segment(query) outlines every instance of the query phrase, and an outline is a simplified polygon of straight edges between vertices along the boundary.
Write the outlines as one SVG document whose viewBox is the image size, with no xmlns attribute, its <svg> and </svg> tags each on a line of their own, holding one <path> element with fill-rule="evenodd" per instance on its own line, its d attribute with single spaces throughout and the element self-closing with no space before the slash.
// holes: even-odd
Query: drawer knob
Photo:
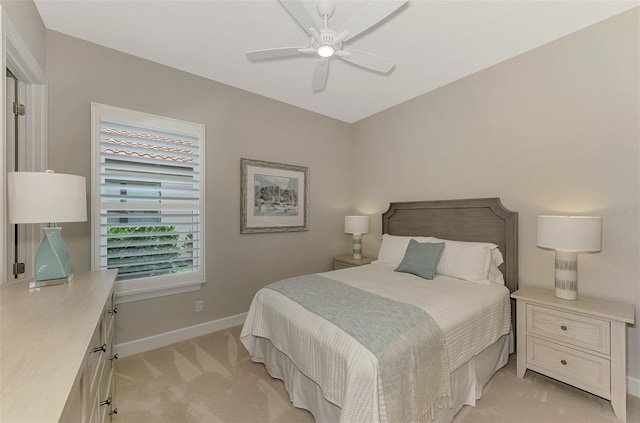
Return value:
<svg viewBox="0 0 640 423">
<path fill-rule="evenodd" d="M 117 307 L 113 307 L 115 308 L 108 310 L 108 313 L 112 315 L 113 315 L 117 314 L 118 310 Z"/>
<path fill-rule="evenodd" d="M 567 361 L 563 359 L 561 361 L 562 366 L 563 365 L 567 365 Z"/>
<path fill-rule="evenodd" d="M 101 406 L 110 405 L 111 403 L 111 399 L 110 397 L 104 401 L 101 401 L 99 405 Z"/>
<path fill-rule="evenodd" d="M 117 408 L 108 413 L 109 415 L 118 414 L 118 410 Z"/>
<path fill-rule="evenodd" d="M 568 328 L 564 325 L 562 325 L 561 328 L 561 330 L 566 331 L 567 329 Z"/>
<path fill-rule="evenodd" d="M 94 353 L 99 352 L 105 352 L 106 350 L 106 344 L 103 344 L 99 347 L 93 348 L 92 352 Z"/>
<path fill-rule="evenodd" d="M 117 353 L 108 358 L 110 360 L 116 360 L 118 359 L 118 355 Z"/>
</svg>

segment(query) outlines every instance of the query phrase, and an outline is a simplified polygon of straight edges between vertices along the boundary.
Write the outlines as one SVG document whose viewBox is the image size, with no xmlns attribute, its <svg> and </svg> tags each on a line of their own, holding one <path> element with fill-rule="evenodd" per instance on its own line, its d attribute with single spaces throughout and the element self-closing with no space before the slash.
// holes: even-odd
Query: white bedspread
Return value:
<svg viewBox="0 0 640 423">
<path fill-rule="evenodd" d="M 501 336 L 509 333 L 511 321 L 509 291 L 504 285 L 493 283 L 486 285 L 436 274 L 435 280 L 426 280 L 414 275 L 394 271 L 395 266 L 381 263 L 374 263 L 369 265 L 322 273 L 323 275 L 385 297 L 419 306 L 432 316 L 444 331 L 451 371 L 453 371 L 472 357 L 493 343 Z"/>
<path fill-rule="evenodd" d="M 325 399 L 341 407 L 341 422 L 369 422 L 386 421 L 383 402 L 378 391 L 378 364 L 375 356 L 347 334 L 329 322 L 303 308 L 288 298 L 270 289 L 261 289 L 254 298 L 241 334 L 241 340 L 251 355 L 255 348 L 255 336 L 269 339 L 276 348 L 288 356 L 299 370 L 320 385 Z M 394 266 L 376 263 L 370 265 L 323 273 L 322 275 L 370 292 L 421 307 L 435 319 L 445 333 L 446 346 L 452 371 L 507 333 L 510 327 L 510 306 L 508 289 L 500 285 L 483 285 L 440 276 L 430 281 L 408 274 L 393 272 Z"/>
</svg>

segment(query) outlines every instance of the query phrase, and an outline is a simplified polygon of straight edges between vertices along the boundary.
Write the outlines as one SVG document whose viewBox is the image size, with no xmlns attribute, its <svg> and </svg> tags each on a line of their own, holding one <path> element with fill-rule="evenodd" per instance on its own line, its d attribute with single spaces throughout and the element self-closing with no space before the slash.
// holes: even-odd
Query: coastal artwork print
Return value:
<svg viewBox="0 0 640 423">
<path fill-rule="evenodd" d="M 282 216 L 284 213 L 291 216 L 298 215 L 299 211 L 298 206 L 299 179 L 295 178 L 280 176 L 274 176 L 256 173 L 254 176 L 254 197 L 253 212 L 254 216 Z"/>
<path fill-rule="evenodd" d="M 305 167 L 248 159 L 241 159 L 241 233 L 257 233 L 303 231 L 308 231 L 309 169 Z"/>
</svg>

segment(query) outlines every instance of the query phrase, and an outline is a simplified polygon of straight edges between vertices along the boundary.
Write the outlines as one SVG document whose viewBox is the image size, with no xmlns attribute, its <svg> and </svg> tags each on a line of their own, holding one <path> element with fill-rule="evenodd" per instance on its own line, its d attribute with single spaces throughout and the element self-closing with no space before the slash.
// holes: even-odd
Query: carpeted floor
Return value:
<svg viewBox="0 0 640 423">
<path fill-rule="evenodd" d="M 119 410 L 113 422 L 122 423 L 170 422 L 184 423 L 199 422 L 205 423 L 294 422 L 313 422 L 313 417 L 307 411 L 293 407 L 281 381 L 271 378 L 261 364 L 253 363 L 238 339 L 241 327 L 236 327 L 116 361 L 114 404 Z M 454 419 L 454 423 L 498 423 L 503 422 L 552 423 L 577 422 L 582 423 L 617 422 L 609 402 L 580 390 L 529 371 L 522 380 L 516 377 L 514 355 L 508 365 L 495 374 L 486 386 L 476 407 L 465 406 Z M 628 396 L 628 423 L 640 423 L 640 397 Z"/>
</svg>

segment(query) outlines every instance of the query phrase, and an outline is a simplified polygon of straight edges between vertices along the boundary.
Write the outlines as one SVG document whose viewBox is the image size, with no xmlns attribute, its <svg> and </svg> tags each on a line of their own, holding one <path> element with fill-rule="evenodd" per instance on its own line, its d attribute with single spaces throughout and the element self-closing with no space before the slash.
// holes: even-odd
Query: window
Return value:
<svg viewBox="0 0 640 423">
<path fill-rule="evenodd" d="M 204 278 L 204 166 L 202 162 L 204 155 L 204 126 L 196 124 L 93 103 L 92 108 L 93 191 L 93 269 L 119 269 L 116 281 L 116 295 L 124 302 L 198 289 Z"/>
</svg>

